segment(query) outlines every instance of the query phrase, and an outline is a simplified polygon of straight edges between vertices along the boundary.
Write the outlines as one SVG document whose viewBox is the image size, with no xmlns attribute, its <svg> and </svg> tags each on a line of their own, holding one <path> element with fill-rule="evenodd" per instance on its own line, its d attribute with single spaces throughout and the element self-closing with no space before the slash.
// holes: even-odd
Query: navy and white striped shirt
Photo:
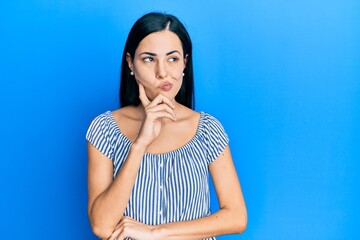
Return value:
<svg viewBox="0 0 360 240">
<path fill-rule="evenodd" d="M 201 116 L 198 125 L 197 132 L 193 138 L 183 146 L 175 150 L 161 154 L 155 154 L 145 153 L 142 160 L 134 186 L 126 209 L 124 215 L 146 224 L 155 225 L 172 222 L 191 220 L 210 215 L 210 201 L 208 179 L 208 165 L 214 161 L 226 147 L 229 141 L 228 137 L 219 121 L 208 113 L 200 112 Z M 94 119 L 90 125 L 85 138 L 106 156 L 113 161 L 114 170 L 113 175 L 114 179 L 122 166 L 129 152 L 132 143 L 120 130 L 111 112 L 107 111 Z"/>
</svg>

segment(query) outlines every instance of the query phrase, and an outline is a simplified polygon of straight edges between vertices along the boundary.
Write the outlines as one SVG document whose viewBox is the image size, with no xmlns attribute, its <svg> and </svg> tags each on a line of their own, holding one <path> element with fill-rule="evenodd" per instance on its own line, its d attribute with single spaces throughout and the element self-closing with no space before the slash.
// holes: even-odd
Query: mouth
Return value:
<svg viewBox="0 0 360 240">
<path fill-rule="evenodd" d="M 160 84 L 159 87 L 161 90 L 165 91 L 169 91 L 171 90 L 173 85 L 169 82 L 164 82 Z"/>
</svg>

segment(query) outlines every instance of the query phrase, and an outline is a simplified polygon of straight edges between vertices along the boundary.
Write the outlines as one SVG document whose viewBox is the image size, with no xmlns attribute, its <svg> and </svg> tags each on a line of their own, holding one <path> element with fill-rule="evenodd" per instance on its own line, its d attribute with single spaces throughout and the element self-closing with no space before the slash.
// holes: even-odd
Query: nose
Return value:
<svg viewBox="0 0 360 240">
<path fill-rule="evenodd" d="M 165 64 L 159 61 L 157 64 L 156 71 L 156 78 L 160 80 L 165 79 L 167 77 L 168 77 L 166 69 Z"/>
</svg>

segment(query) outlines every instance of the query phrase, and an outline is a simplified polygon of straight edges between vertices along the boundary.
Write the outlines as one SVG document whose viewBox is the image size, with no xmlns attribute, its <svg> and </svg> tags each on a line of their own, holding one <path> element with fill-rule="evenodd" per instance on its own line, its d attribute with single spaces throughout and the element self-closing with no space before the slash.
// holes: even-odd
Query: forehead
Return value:
<svg viewBox="0 0 360 240">
<path fill-rule="evenodd" d="M 136 53 L 140 53 L 144 51 L 151 52 L 158 54 L 165 54 L 171 51 L 176 50 L 180 52 L 181 53 L 183 53 L 182 45 L 180 40 L 178 36 L 174 33 L 170 31 L 166 30 L 162 30 L 164 31 L 155 32 L 150 34 L 143 39 L 139 44 L 136 50 Z"/>
</svg>

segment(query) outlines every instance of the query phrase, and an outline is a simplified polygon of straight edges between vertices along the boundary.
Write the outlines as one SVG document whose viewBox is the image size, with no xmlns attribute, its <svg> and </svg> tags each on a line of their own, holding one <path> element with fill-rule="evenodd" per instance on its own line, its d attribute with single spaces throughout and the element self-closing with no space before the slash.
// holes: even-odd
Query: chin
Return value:
<svg viewBox="0 0 360 240">
<path fill-rule="evenodd" d="M 176 95 L 164 92 L 163 92 L 158 93 L 161 94 L 167 98 L 171 101 L 174 100 Z"/>
<path fill-rule="evenodd" d="M 166 91 L 159 89 L 157 89 L 146 94 L 151 102 L 157 95 L 161 94 L 170 100 L 174 100 L 179 91 L 180 90 L 175 88 L 170 89 L 172 90 Z"/>
</svg>

